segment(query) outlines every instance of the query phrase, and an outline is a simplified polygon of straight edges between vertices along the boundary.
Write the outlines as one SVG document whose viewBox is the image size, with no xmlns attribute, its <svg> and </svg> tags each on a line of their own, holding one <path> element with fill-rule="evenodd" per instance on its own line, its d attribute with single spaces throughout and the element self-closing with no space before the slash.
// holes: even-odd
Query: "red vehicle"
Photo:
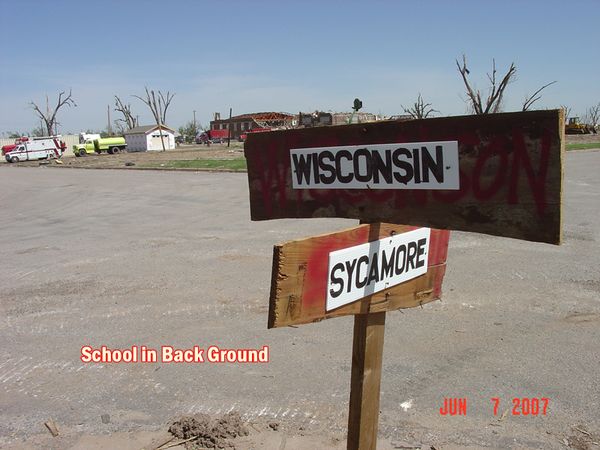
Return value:
<svg viewBox="0 0 600 450">
<path fill-rule="evenodd" d="M 212 143 L 221 143 L 225 141 L 228 137 L 228 130 L 209 130 L 198 134 L 195 140 L 196 144 L 206 144 L 209 140 L 211 144 Z"/>
<path fill-rule="evenodd" d="M 29 141 L 29 137 L 20 137 L 15 139 L 15 143 L 2 146 L 1 151 L 2 149 L 2 156 L 6 155 L 6 153 L 8 153 L 13 150 L 20 144 Z"/>
<path fill-rule="evenodd" d="M 15 139 L 15 143 L 6 145 L 1 148 L 2 152 L 2 156 L 4 156 L 17 148 L 21 144 L 25 144 L 32 141 L 42 140 L 49 139 L 53 139 L 56 144 L 56 148 L 60 150 L 61 154 L 65 151 L 67 147 L 65 142 L 58 139 L 62 136 L 39 137 L 37 138 L 31 138 L 24 136 Z"/>
<path fill-rule="evenodd" d="M 62 155 L 66 147 L 65 143 L 56 138 L 39 138 L 41 139 L 28 140 L 19 144 L 9 152 L 5 154 L 6 161 L 12 163 L 17 163 L 21 161 L 26 161 L 44 159 L 59 159 Z"/>
</svg>

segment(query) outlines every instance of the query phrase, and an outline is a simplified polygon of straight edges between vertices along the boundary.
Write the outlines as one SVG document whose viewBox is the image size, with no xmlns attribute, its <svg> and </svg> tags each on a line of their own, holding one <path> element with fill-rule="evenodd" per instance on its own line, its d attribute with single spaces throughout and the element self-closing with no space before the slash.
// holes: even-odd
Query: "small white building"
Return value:
<svg viewBox="0 0 600 450">
<path fill-rule="evenodd" d="M 158 125 L 150 125 L 146 126 L 139 126 L 125 132 L 124 135 L 127 145 L 127 151 L 131 152 L 148 151 L 162 151 L 163 147 L 161 141 L 161 132 L 164 143 L 164 147 L 166 150 L 175 149 L 175 131 L 167 126 L 163 125 L 160 126 L 160 131 Z"/>
</svg>

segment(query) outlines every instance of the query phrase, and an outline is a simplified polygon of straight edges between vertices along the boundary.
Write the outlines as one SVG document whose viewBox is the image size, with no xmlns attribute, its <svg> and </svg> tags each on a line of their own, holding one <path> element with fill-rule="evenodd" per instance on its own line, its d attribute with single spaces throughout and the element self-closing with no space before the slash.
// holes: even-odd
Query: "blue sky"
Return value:
<svg viewBox="0 0 600 450">
<path fill-rule="evenodd" d="M 168 124 L 175 128 L 192 119 L 194 109 L 198 121 L 207 125 L 215 111 L 227 114 L 230 106 L 236 114 L 258 111 L 349 111 L 355 97 L 362 99 L 365 111 L 389 115 L 402 113 L 402 105 L 412 105 L 419 92 L 443 115 L 466 114 L 464 89 L 454 61 L 466 53 L 474 85 L 484 90 L 493 57 L 500 72 L 515 62 L 518 76 L 507 92 L 504 110 L 519 110 L 524 98 L 545 83 L 556 80 L 556 84 L 546 89 L 536 108 L 571 107 L 573 114 L 583 116 L 587 108 L 600 102 L 600 1 L 417 1 L 211 1 L 60 1 L 1 0 L 0 132 L 28 131 L 39 124 L 28 102 L 44 104 L 47 93 L 53 103 L 59 91 L 71 89 L 78 107 L 61 109 L 59 133 L 106 129 L 108 105 L 114 106 L 114 94 L 129 102 L 142 123 L 152 123 L 148 108 L 132 95 L 143 95 L 144 87 L 177 93 L 168 114 Z"/>
</svg>

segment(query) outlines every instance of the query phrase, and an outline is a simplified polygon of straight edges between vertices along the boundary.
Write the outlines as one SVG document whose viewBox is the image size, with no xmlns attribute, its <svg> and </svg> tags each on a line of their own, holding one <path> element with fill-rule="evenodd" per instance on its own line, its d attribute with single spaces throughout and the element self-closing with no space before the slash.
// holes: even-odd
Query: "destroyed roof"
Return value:
<svg viewBox="0 0 600 450">
<path fill-rule="evenodd" d="M 234 116 L 230 120 L 235 120 L 245 119 L 265 121 L 282 120 L 290 120 L 294 118 L 294 116 L 290 114 L 282 112 L 258 112 L 254 113 L 250 113 Z M 228 121 L 230 118 L 223 118 L 217 120 L 224 121 Z"/>
</svg>

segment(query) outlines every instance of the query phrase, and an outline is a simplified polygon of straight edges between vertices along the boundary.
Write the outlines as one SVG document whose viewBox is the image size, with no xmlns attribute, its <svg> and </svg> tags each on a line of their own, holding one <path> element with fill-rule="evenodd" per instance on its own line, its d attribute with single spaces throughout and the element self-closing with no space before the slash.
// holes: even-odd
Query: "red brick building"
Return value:
<svg viewBox="0 0 600 450">
<path fill-rule="evenodd" d="M 295 124 L 296 116 L 280 112 L 259 112 L 255 113 L 244 114 L 221 120 L 220 113 L 215 113 L 214 120 L 210 122 L 210 130 L 227 130 L 231 129 L 231 139 L 239 139 L 240 135 L 252 130 L 259 129 L 282 128 L 291 127 Z"/>
</svg>

